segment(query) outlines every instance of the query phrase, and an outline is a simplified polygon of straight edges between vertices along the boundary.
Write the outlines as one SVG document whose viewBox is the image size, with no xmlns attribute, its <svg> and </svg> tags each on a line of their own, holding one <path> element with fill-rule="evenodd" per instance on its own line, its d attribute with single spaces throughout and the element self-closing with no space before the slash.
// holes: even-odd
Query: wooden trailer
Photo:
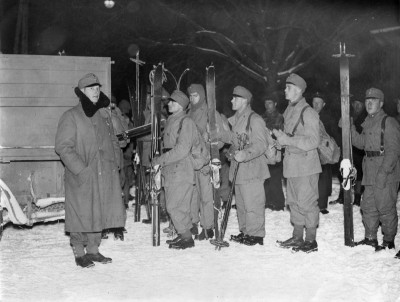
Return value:
<svg viewBox="0 0 400 302">
<path fill-rule="evenodd" d="M 111 58 L 93 57 L 15 55 L 0 54 L 0 178 L 8 187 L 22 208 L 32 201 L 32 187 L 36 198 L 64 197 L 64 167 L 54 149 L 56 131 L 59 119 L 63 112 L 76 105 L 79 101 L 74 92 L 79 79 L 86 73 L 93 72 L 98 76 L 102 85 L 102 91 L 111 98 Z"/>
</svg>

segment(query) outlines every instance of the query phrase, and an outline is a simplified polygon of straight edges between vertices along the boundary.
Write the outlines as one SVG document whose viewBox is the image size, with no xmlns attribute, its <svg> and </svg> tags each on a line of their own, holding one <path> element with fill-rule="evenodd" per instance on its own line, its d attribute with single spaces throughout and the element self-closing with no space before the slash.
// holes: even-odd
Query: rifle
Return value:
<svg viewBox="0 0 400 302">
<path fill-rule="evenodd" d="M 240 164 L 238 161 L 235 167 L 232 182 L 232 186 L 231 186 L 223 218 L 221 222 L 220 229 L 218 236 L 216 239 L 211 239 L 210 242 L 211 244 L 215 245 L 215 249 L 221 250 L 222 247 L 229 247 L 229 243 L 228 242 L 223 240 L 226 230 L 232 204 L 233 194 L 235 187 L 236 178 Z M 243 133 L 238 136 L 238 143 L 239 145 L 238 150 L 243 150 L 244 146 L 246 145 L 247 139 L 247 133 Z M 233 164 L 235 163 L 230 163 Z"/>
</svg>

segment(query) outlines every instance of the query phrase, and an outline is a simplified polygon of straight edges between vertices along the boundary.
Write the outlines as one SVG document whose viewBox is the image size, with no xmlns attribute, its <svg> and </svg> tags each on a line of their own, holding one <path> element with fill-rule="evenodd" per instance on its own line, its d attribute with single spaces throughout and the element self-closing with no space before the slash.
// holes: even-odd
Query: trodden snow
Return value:
<svg viewBox="0 0 400 302">
<path fill-rule="evenodd" d="M 330 301 L 386 301 L 400 302 L 400 260 L 393 258 L 396 252 L 392 250 L 375 253 L 373 248 L 366 246 L 348 247 L 344 246 L 343 209 L 341 205 L 329 206 L 329 214 L 321 215 L 317 238 L 319 250 L 310 254 L 296 253 L 276 247 L 274 242 L 290 238 L 292 229 L 288 211 L 273 212 L 266 209 L 266 235 L 263 246 L 249 247 L 231 242 L 229 247 L 218 251 L 207 241 L 195 242 L 195 248 L 183 250 L 168 249 L 166 234 L 161 234 L 161 246 L 153 247 L 151 242 L 151 226 L 134 221 L 132 208 L 128 209 L 127 230 L 124 241 L 116 241 L 111 237 L 102 241 L 100 252 L 114 259 L 111 264 L 96 264 L 94 268 L 84 269 L 76 266 L 69 243 L 69 237 L 64 234 L 64 222 L 34 225 L 31 229 L 9 225 L 5 228 L 1 242 L 0 300 L 5 302 L 16 301 L 291 301 L 317 302 Z M 365 237 L 359 207 L 354 207 L 354 236 L 356 241 Z M 236 211 L 232 208 L 225 239 L 238 232 Z M 330 200 L 338 198 L 339 185 L 335 179 Z M 400 234 L 396 239 L 396 251 L 400 246 Z M 379 231 L 378 238 L 381 243 L 382 235 Z M 142 216 L 147 216 L 143 207 Z M 162 223 L 161 228 L 168 226 Z"/>
</svg>

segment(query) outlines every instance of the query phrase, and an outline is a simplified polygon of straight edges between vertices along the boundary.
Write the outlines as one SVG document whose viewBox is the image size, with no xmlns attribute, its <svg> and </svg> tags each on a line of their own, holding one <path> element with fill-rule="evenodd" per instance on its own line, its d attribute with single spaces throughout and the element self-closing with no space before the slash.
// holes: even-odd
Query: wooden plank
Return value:
<svg viewBox="0 0 400 302">
<path fill-rule="evenodd" d="M 16 160 L 21 161 L 43 161 L 56 160 L 60 160 L 59 156 L 55 153 L 54 148 L 44 149 L 40 148 L 34 149 L 0 149 L 0 171 L 3 166 L 1 163 L 7 162 L 11 162 Z"/>
<path fill-rule="evenodd" d="M 111 64 L 110 58 L 104 57 L 86 57 L 64 56 L 47 56 L 25 55 L 16 55 L 0 54 L 0 69 L 9 70 L 21 69 L 24 70 L 28 69 L 35 70 L 57 70 L 76 71 L 84 73 L 87 72 L 100 72 L 105 70 L 105 64 Z"/>
<path fill-rule="evenodd" d="M 55 136 L 57 129 L 58 122 L 62 114 L 69 108 L 61 107 L 17 107 L 17 109 L 12 107 L 2 107 L 0 114 L 0 145 L 4 147 L 27 146 L 43 146 L 54 145 Z"/>
<path fill-rule="evenodd" d="M 0 107 L 64 107 L 69 108 L 78 104 L 79 101 L 77 97 L 73 98 L 69 97 L 70 98 L 64 97 L 53 97 L 49 98 L 45 97 L 37 98 L 28 98 L 30 97 L 24 98 L 19 97 L 9 98 L 0 98 Z"/>
<path fill-rule="evenodd" d="M 86 73 L 93 72 L 98 76 L 102 86 L 102 90 L 106 95 L 111 96 L 111 58 L 54 56 L 12 55 L 0 55 L 0 147 L 21 147 L 25 146 L 38 147 L 37 149 L 0 149 L 0 159 L 7 160 L 48 160 L 59 159 L 53 149 L 40 149 L 44 146 L 54 146 L 55 136 L 59 119 L 63 112 L 78 104 L 78 99 L 74 92 L 80 78 Z"/>
</svg>

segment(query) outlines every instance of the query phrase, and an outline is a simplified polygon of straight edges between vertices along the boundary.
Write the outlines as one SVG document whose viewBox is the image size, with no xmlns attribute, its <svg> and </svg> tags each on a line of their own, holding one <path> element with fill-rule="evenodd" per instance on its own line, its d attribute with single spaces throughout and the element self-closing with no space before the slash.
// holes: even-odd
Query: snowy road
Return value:
<svg viewBox="0 0 400 302">
<path fill-rule="evenodd" d="M 105 265 L 97 264 L 93 269 L 82 269 L 76 266 L 69 243 L 69 237 L 64 235 L 64 222 L 36 226 L 28 230 L 10 226 L 6 227 L 0 246 L 1 250 L 0 287 L 0 301 L 16 301 L 291 301 L 317 302 L 330 301 L 381 301 L 400 302 L 400 261 L 393 258 L 395 251 L 386 251 L 376 254 L 371 247 L 360 246 L 355 248 L 344 247 L 342 205 L 334 205 L 329 208 L 330 214 L 321 216 L 317 237 L 319 252 L 309 254 L 294 253 L 275 247 L 275 241 L 290 238 L 289 212 L 272 212 L 266 209 L 266 237 L 263 246 L 249 247 L 233 243 L 218 253 L 208 241 L 196 242 L 195 248 L 182 251 L 170 250 L 165 243 L 166 235 L 162 233 L 161 246 L 151 247 L 151 226 L 134 222 L 132 208 L 128 213 L 126 241 L 104 240 L 100 249 L 103 254 L 113 258 L 113 263 Z M 358 206 L 354 208 L 354 226 L 355 240 L 362 239 L 364 233 Z M 238 232 L 236 211 L 232 210 L 226 238 Z M 332 199 L 337 198 L 338 186 L 336 182 Z M 396 251 L 400 246 L 400 234 L 396 239 Z"/>
</svg>

